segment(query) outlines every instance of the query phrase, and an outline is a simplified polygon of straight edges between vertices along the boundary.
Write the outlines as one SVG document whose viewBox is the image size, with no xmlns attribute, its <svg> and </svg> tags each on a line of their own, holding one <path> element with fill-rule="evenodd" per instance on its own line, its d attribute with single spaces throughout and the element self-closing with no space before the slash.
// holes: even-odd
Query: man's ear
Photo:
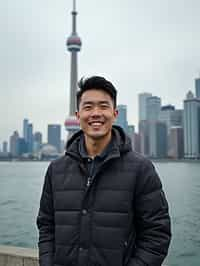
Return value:
<svg viewBox="0 0 200 266">
<path fill-rule="evenodd" d="M 114 110 L 114 114 L 115 120 L 117 118 L 118 114 L 119 113 L 117 109 Z"/>
<path fill-rule="evenodd" d="M 78 110 L 77 112 L 76 110 L 75 115 L 78 121 L 80 119 L 80 115 Z"/>
</svg>

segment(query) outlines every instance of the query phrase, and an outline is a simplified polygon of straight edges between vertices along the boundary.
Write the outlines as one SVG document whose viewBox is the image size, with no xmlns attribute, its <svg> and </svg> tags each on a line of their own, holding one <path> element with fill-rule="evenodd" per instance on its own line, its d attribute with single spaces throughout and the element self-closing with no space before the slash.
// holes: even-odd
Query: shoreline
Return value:
<svg viewBox="0 0 200 266">
<path fill-rule="evenodd" d="M 166 163 L 172 163 L 170 162 L 179 163 L 200 163 L 200 159 L 171 159 L 167 158 L 163 159 L 147 158 L 149 159 L 153 162 Z M 59 158 L 58 156 L 57 158 L 51 159 L 45 159 L 41 160 L 33 159 L 17 159 L 3 158 L 5 159 L 0 158 L 0 162 L 51 162 L 51 161 L 56 159 Z"/>
</svg>

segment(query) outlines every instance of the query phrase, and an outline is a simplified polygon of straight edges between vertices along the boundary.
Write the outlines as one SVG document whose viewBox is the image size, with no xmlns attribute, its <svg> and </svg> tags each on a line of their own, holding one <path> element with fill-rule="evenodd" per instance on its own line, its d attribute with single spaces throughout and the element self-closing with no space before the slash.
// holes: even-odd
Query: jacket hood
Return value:
<svg viewBox="0 0 200 266">
<path fill-rule="evenodd" d="M 113 124 L 112 129 L 113 135 L 115 139 L 115 146 L 117 150 L 121 153 L 127 152 L 132 150 L 132 147 L 130 138 L 124 131 L 120 126 L 114 125 Z M 67 141 L 66 148 L 66 153 L 78 153 L 78 147 L 80 139 L 80 137 L 84 134 L 82 130 L 79 130 L 79 131 L 72 135 L 72 137 Z"/>
</svg>

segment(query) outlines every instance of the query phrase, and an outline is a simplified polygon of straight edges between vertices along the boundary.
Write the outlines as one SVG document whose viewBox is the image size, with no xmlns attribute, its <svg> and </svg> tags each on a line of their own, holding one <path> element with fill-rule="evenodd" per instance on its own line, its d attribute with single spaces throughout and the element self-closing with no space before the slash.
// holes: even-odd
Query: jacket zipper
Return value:
<svg viewBox="0 0 200 266">
<path fill-rule="evenodd" d="M 94 176 L 89 176 L 87 179 L 87 188 L 89 188 L 94 181 L 96 177 L 104 168 L 107 163 L 111 160 L 118 157 L 119 156 L 113 155 L 109 156 L 102 164 L 100 169 L 98 169 L 98 170 L 95 174 Z"/>
<path fill-rule="evenodd" d="M 87 179 L 87 181 L 86 186 L 89 187 L 91 185 L 92 181 L 92 177 L 90 175 Z"/>
</svg>

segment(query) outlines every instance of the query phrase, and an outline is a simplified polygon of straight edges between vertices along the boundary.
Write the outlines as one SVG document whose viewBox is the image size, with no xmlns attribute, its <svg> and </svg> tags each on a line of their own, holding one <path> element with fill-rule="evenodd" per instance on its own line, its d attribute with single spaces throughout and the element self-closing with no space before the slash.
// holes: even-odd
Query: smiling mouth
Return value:
<svg viewBox="0 0 200 266">
<path fill-rule="evenodd" d="M 87 123 L 91 126 L 100 126 L 104 124 L 104 122 L 100 121 L 95 121 Z"/>
</svg>

